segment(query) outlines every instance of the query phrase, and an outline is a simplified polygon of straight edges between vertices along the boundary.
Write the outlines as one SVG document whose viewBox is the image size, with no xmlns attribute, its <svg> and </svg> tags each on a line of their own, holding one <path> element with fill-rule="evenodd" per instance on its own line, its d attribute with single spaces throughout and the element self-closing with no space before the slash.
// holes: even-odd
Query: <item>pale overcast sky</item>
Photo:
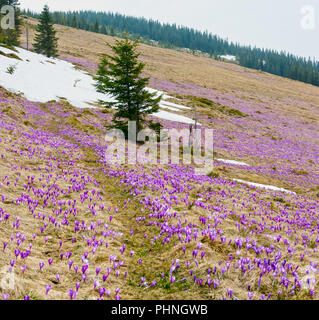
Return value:
<svg viewBox="0 0 319 320">
<path fill-rule="evenodd" d="M 20 0 L 22 8 L 40 11 L 44 5 L 48 4 L 51 10 L 78 10 L 87 9 L 99 11 L 107 11 L 118 12 L 123 14 L 154 19 L 162 22 L 175 23 L 202 30 L 207 30 L 222 37 L 236 42 L 287 51 L 302 56 L 319 58 L 319 0 L 195 0 L 162 0 L 158 1 L 148 0 L 92 0 L 88 1 L 78 0 Z"/>
</svg>

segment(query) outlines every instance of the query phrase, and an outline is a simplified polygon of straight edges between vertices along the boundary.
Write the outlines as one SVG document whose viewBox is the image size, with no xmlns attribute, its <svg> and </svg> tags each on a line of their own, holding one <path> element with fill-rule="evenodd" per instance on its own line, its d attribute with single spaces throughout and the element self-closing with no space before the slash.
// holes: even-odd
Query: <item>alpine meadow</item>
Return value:
<svg viewBox="0 0 319 320">
<path fill-rule="evenodd" d="M 141 13 L 140 17 L 98 10 L 93 0 L 86 10 L 56 10 L 52 1 L 40 9 L 15 1 L 0 1 L 0 5 L 12 5 L 15 9 L 17 29 L 0 30 L 0 296 L 5 300 L 122 300 L 115 308 L 118 316 L 124 310 L 137 317 L 149 314 L 147 305 L 124 305 L 125 300 L 180 300 L 184 301 L 243 300 L 305 300 L 319 300 L 319 61 L 314 58 L 301 57 L 291 53 L 237 43 L 214 34 L 212 30 L 201 32 L 192 27 L 159 22 Z M 182 310 L 189 312 L 195 307 L 188 304 Z"/>
</svg>

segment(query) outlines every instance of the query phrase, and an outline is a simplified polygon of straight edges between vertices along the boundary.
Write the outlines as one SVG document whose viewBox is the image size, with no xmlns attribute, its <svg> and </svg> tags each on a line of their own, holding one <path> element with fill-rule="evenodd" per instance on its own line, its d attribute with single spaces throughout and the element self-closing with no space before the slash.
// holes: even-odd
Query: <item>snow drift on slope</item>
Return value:
<svg viewBox="0 0 319 320">
<path fill-rule="evenodd" d="M 283 192 L 292 194 L 296 194 L 296 193 L 283 188 L 280 188 L 275 186 L 267 185 L 256 183 L 246 181 L 239 179 L 231 179 L 240 183 L 246 184 L 253 187 L 265 189 L 275 191 Z"/>
<path fill-rule="evenodd" d="M 17 93 L 21 93 L 29 100 L 33 101 L 46 102 L 63 98 L 76 107 L 81 108 L 93 108 L 92 104 L 96 104 L 98 100 L 111 101 L 115 100 L 110 96 L 96 92 L 93 78 L 88 74 L 75 68 L 71 63 L 58 59 L 47 58 L 46 56 L 15 47 L 16 52 L 4 47 L 0 47 L 1 51 L 6 54 L 12 53 L 19 57 L 21 60 L 10 58 L 0 54 L 0 85 L 10 91 Z M 193 120 L 187 117 L 161 110 L 152 115 L 162 119 L 189 124 L 195 123 Z M 150 88 L 146 88 L 151 92 L 155 92 L 159 95 L 163 94 L 163 100 L 159 107 L 166 108 L 167 106 L 174 107 L 175 111 L 189 108 L 166 101 L 170 97 L 164 93 Z M 14 67 L 15 71 L 11 74 L 7 71 L 9 66 Z"/>
</svg>

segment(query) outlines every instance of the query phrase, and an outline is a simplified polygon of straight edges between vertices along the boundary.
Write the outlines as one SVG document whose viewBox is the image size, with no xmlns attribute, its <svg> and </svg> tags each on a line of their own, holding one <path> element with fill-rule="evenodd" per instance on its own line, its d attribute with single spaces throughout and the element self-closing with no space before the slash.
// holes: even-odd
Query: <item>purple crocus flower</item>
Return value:
<svg viewBox="0 0 319 320">
<path fill-rule="evenodd" d="M 74 297 L 75 299 L 75 293 L 73 289 L 70 289 L 69 292 L 70 299 L 73 300 Z"/>
<path fill-rule="evenodd" d="M 52 287 L 51 285 L 47 285 L 46 288 L 46 294 L 47 296 Z"/>
<path fill-rule="evenodd" d="M 106 290 L 105 288 L 101 287 L 100 286 L 99 291 L 100 298 L 105 294 Z"/>
<path fill-rule="evenodd" d="M 20 251 L 20 250 L 16 249 L 14 253 L 17 259 L 18 255 L 19 257 Z"/>
<path fill-rule="evenodd" d="M 88 265 L 84 265 L 83 267 L 82 265 L 82 272 L 83 274 L 87 271 L 88 267 Z"/>
</svg>

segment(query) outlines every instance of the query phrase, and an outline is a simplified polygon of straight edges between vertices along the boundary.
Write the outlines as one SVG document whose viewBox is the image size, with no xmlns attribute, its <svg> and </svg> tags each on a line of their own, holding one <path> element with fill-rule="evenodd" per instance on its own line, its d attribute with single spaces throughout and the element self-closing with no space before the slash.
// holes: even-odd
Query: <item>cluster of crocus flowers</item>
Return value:
<svg viewBox="0 0 319 320">
<path fill-rule="evenodd" d="M 62 107 L 57 103 L 48 104 L 46 112 L 39 105 L 17 98 L 25 110 L 36 118 L 41 129 L 31 129 L 25 133 L 16 122 L 1 114 L 0 129 L 6 132 L 13 131 L 16 141 L 10 138 L 1 140 L 1 146 L 7 149 L 1 158 L 7 163 L 9 154 L 42 164 L 38 166 L 18 165 L 11 159 L 8 164 L 11 171 L 2 176 L 0 223 L 14 233 L 3 241 L 3 252 L 12 271 L 19 266 L 25 275 L 33 271 L 29 264 L 30 258 L 35 258 L 41 275 L 53 275 L 54 280 L 42 290 L 47 298 L 53 296 L 69 279 L 73 279 L 63 296 L 74 300 L 90 289 L 95 299 L 119 299 L 126 294 L 125 285 L 112 290 L 108 288 L 110 280 L 125 284 L 128 276 L 127 263 L 133 264 L 137 270 L 152 269 L 152 261 L 156 260 L 156 250 L 149 250 L 156 245 L 161 247 L 162 252 L 174 248 L 174 260 L 155 276 L 132 279 L 146 290 L 155 290 L 161 282 L 167 281 L 172 287 L 184 282 L 195 290 L 201 290 L 205 285 L 211 294 L 220 299 L 237 299 L 236 289 L 228 286 L 229 279 L 245 279 L 249 285 L 245 292 L 247 299 L 275 299 L 279 297 L 293 298 L 304 289 L 310 298 L 316 297 L 317 249 L 319 241 L 317 227 L 318 201 L 297 195 L 253 189 L 226 178 L 213 178 L 195 174 L 193 168 L 181 165 L 170 165 L 164 168 L 153 167 L 151 171 L 141 165 L 131 169 L 121 166 L 111 167 L 105 155 L 106 145 L 102 135 L 89 134 L 69 125 L 58 125 L 55 134 L 45 130 L 45 125 L 56 117 L 73 116 L 72 112 L 63 114 Z M 99 181 L 98 176 L 102 176 L 106 179 L 115 179 L 118 186 L 129 192 L 129 197 L 109 205 L 102 191 L 105 186 Z M 292 186 L 299 181 L 304 186 L 310 186 L 319 181 L 315 173 L 297 178 L 284 165 L 276 175 L 290 181 Z M 246 134 L 235 132 L 234 137 L 245 141 L 245 155 L 264 156 L 267 151 L 270 158 L 269 138 L 262 140 L 262 151 L 252 147 L 254 139 L 246 140 Z M 131 209 L 132 202 L 138 214 L 127 230 L 118 229 L 118 220 L 121 213 Z M 24 218 L 15 216 L 6 206 L 12 203 L 21 207 L 34 219 L 34 225 L 26 232 Z M 93 172 L 80 165 L 85 157 L 82 150 L 89 150 L 98 158 L 98 164 Z M 148 252 L 141 257 L 139 250 L 130 244 L 140 236 Z M 254 173 L 271 174 L 271 168 L 266 165 L 256 168 L 249 166 L 244 169 Z M 289 140 L 290 136 L 274 147 L 274 154 L 279 157 L 283 144 Z M 228 151 L 239 156 L 243 155 L 238 145 L 231 145 Z M 65 230 L 69 236 L 57 241 L 53 236 L 54 232 L 64 234 Z M 261 290 L 270 282 L 273 287 L 270 292 L 261 294 Z M 13 198 L 12 194 L 18 186 L 24 190 Z M 215 250 L 223 253 L 218 261 L 214 261 Z M 223 137 L 216 143 L 228 145 L 228 140 Z M 49 254 L 37 257 L 39 248 Z M 285 159 L 294 160 L 290 151 Z M 50 250 L 53 246 L 58 253 L 54 256 Z M 96 263 L 101 255 L 106 262 Z M 241 104 L 242 111 L 251 112 Z M 106 115 L 97 113 L 104 121 Z M 9 295 L 4 294 L 3 298 L 9 299 Z"/>
</svg>

